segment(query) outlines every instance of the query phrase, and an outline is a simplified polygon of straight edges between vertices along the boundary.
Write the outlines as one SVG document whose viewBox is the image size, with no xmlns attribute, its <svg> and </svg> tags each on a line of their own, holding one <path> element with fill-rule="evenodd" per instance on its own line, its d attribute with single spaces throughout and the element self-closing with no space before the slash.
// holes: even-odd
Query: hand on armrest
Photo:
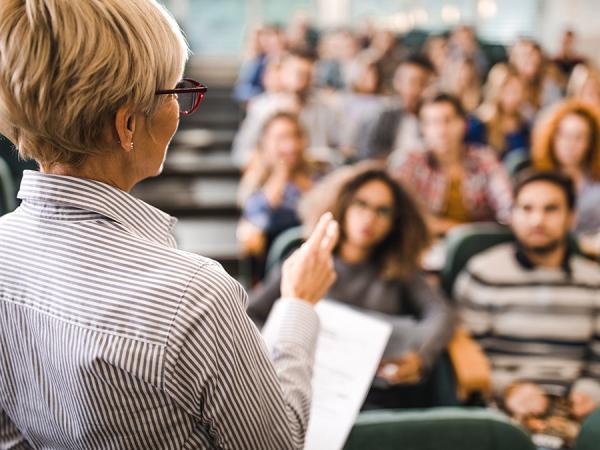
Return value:
<svg viewBox="0 0 600 450">
<path fill-rule="evenodd" d="M 467 332 L 462 327 L 458 327 L 455 332 L 453 337 L 449 344 L 448 349 L 449 353 L 454 369 L 457 382 L 458 395 L 461 400 L 466 400 L 470 394 L 477 392 L 487 396 L 491 391 L 491 370 L 489 360 L 477 342 L 469 336 Z"/>
</svg>

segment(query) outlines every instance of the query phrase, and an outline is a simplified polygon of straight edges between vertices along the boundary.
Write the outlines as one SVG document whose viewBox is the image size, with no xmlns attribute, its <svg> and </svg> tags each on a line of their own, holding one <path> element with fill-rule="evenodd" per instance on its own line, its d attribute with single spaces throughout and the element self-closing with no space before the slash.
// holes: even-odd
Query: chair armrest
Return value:
<svg viewBox="0 0 600 450">
<path fill-rule="evenodd" d="M 479 393 L 487 397 L 491 392 L 491 369 L 489 361 L 478 343 L 472 338 L 469 335 L 464 328 L 458 326 L 448 346 L 449 355 L 455 372 L 457 388 L 457 394 L 460 400 L 464 401 L 473 393 Z"/>
</svg>

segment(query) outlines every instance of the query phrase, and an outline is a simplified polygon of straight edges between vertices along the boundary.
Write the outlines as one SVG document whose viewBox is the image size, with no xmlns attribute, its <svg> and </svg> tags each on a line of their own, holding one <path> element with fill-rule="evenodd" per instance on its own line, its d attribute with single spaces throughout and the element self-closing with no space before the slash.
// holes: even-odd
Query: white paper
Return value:
<svg viewBox="0 0 600 450">
<path fill-rule="evenodd" d="M 334 301 L 322 300 L 315 306 L 321 325 L 317 349 L 312 383 L 313 391 L 310 420 L 306 438 L 305 450 L 341 450 L 350 432 L 371 384 L 391 332 L 391 326 Z"/>
</svg>

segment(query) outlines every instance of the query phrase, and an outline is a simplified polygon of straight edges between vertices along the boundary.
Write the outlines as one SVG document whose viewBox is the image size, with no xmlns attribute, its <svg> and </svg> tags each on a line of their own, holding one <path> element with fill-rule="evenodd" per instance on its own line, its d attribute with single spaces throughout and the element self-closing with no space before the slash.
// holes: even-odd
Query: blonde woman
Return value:
<svg viewBox="0 0 600 450">
<path fill-rule="evenodd" d="M 477 109 L 477 114 L 484 127 L 485 140 L 497 153 L 501 160 L 514 151 L 519 150 L 525 153 L 529 150 L 530 125 L 521 112 L 523 105 L 526 100 L 525 85 L 517 72 L 508 65 L 496 65 L 490 72 L 484 90 L 485 94 L 484 103 Z"/>
<path fill-rule="evenodd" d="M 318 172 L 316 164 L 308 160 L 306 154 L 307 139 L 304 129 L 296 114 L 280 111 L 266 121 L 259 142 L 259 146 L 241 181 L 238 196 L 243 212 L 238 231 L 238 236 L 245 254 L 260 257 L 264 255 L 272 242 L 278 234 L 300 223 L 297 212 L 297 207 L 302 195 L 312 187 L 313 181 Z"/>
<path fill-rule="evenodd" d="M 460 99 L 464 109 L 469 113 L 473 112 L 481 103 L 481 83 L 474 60 L 470 58 L 462 56 L 458 56 L 448 60 L 439 81 L 440 86 L 440 90 L 453 95 Z"/>
<path fill-rule="evenodd" d="M 207 89 L 198 82 L 181 80 L 188 50 L 177 24 L 155 0 L 3 0 L 0 5 L 0 130 L 17 144 L 21 157 L 35 159 L 41 172 L 25 172 L 20 191 L 21 207 L 0 219 L 0 429 L 0 448 L 120 449 L 211 448 L 234 449 L 302 449 L 310 404 L 310 380 L 318 322 L 312 307 L 334 281 L 330 252 L 336 240 L 336 225 L 326 215 L 310 241 L 285 267 L 281 299 L 275 312 L 282 320 L 265 343 L 244 312 L 245 292 L 216 262 L 177 249 L 171 231 L 176 220 L 127 193 L 140 180 L 160 173 L 169 142 L 177 128 L 180 115 L 192 114 Z"/>
</svg>

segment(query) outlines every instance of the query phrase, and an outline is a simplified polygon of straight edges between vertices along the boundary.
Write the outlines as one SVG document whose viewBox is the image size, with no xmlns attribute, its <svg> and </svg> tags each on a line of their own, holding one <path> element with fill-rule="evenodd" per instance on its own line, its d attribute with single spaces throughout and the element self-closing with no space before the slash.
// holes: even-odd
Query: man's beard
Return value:
<svg viewBox="0 0 600 450">
<path fill-rule="evenodd" d="M 539 256 L 543 256 L 555 251 L 565 244 L 565 239 L 558 239 L 551 241 L 544 245 L 530 246 L 524 242 L 519 242 L 520 246 L 527 252 L 533 253 Z"/>
</svg>

